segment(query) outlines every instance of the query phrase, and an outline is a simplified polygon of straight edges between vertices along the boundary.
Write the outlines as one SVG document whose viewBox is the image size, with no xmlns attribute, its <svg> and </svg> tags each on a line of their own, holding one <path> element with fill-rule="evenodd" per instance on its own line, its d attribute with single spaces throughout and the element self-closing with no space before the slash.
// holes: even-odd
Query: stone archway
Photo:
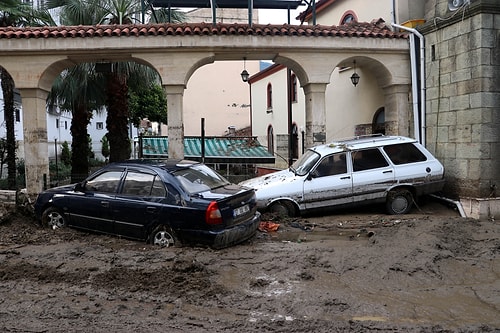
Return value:
<svg viewBox="0 0 500 333">
<path fill-rule="evenodd" d="M 408 85 L 409 73 L 402 74 L 401 68 L 408 68 L 408 46 L 405 34 L 395 33 L 388 29 L 382 29 L 376 25 L 364 24 L 348 32 L 333 27 L 296 27 L 288 25 L 277 27 L 255 25 L 223 24 L 171 24 L 119 26 L 77 27 L 56 27 L 0 28 L 0 36 L 3 46 L 0 62 L 13 76 L 22 96 L 25 121 L 25 150 L 27 154 L 27 193 L 36 194 L 43 188 L 44 176 L 48 176 L 47 130 L 45 116 L 45 100 L 53 80 L 63 69 L 80 62 L 117 61 L 142 61 L 149 64 L 159 72 L 167 93 L 169 114 L 169 156 L 182 157 L 183 132 L 182 105 L 183 93 L 190 76 L 199 66 L 218 60 L 236 60 L 245 57 L 249 60 L 263 59 L 291 65 L 306 93 L 307 124 L 306 129 L 307 141 L 312 142 L 315 135 L 324 136 L 325 89 L 329 82 L 329 75 L 336 65 L 348 55 L 360 56 L 373 54 L 373 49 L 385 50 L 385 56 L 392 55 L 391 61 L 399 62 L 395 72 L 402 75 L 392 75 L 388 85 Z M 390 91 L 387 96 L 400 96 Z M 329 64 L 327 69 L 319 64 Z M 402 98 L 396 98 L 397 102 L 402 102 Z"/>
</svg>

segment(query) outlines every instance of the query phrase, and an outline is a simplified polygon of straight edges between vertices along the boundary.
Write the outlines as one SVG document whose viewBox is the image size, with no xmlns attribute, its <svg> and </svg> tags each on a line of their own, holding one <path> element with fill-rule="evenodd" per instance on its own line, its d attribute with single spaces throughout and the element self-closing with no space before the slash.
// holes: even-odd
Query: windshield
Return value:
<svg viewBox="0 0 500 333">
<path fill-rule="evenodd" d="M 292 169 L 297 175 L 302 176 L 307 174 L 317 162 L 319 160 L 320 156 L 319 154 L 311 150 L 307 150 L 291 167 Z"/>
<path fill-rule="evenodd" d="M 173 174 L 179 181 L 184 189 L 190 194 L 194 194 L 210 190 L 230 184 L 229 181 L 207 166 L 203 164 L 196 164 L 184 169 L 175 171 Z"/>
</svg>

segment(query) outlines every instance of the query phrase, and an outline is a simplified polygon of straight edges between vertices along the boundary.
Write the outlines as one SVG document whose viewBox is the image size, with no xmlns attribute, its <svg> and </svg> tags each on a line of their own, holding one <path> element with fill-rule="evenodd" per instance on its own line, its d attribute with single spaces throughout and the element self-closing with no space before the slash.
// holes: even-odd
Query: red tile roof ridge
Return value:
<svg viewBox="0 0 500 333">
<path fill-rule="evenodd" d="M 381 18 L 370 22 L 355 22 L 339 26 L 315 25 L 261 24 L 255 24 L 251 25 L 239 23 L 219 23 L 215 24 L 203 22 L 199 23 L 171 23 L 149 24 L 113 25 L 96 25 L 60 26 L 52 27 L 48 26 L 36 27 L 0 27 L 0 39 L 43 38 L 61 38 L 94 37 L 156 35 L 237 35 L 272 36 L 281 36 L 350 37 L 393 38 L 407 38 L 407 33 L 393 32 Z"/>
</svg>

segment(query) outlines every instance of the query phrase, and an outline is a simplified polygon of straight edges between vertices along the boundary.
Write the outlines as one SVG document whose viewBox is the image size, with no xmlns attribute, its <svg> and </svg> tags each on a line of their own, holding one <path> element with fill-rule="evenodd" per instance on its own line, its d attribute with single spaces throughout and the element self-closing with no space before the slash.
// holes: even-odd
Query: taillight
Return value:
<svg viewBox="0 0 500 333">
<path fill-rule="evenodd" d="M 205 220 L 206 218 L 206 223 L 210 225 L 222 224 L 222 216 L 217 203 L 216 201 L 212 201 L 209 205 L 206 211 L 206 215 Z"/>
</svg>

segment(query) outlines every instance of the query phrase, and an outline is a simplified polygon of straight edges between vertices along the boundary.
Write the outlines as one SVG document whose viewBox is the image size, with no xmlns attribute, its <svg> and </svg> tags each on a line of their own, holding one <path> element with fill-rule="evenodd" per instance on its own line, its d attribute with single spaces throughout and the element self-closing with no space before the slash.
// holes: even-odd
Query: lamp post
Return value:
<svg viewBox="0 0 500 333">
<path fill-rule="evenodd" d="M 240 73 L 243 82 L 247 82 L 249 78 L 249 74 L 247 70 L 246 69 L 246 57 L 242 58 L 244 59 L 244 69 L 241 73 L 241 75 Z"/>
<path fill-rule="evenodd" d="M 359 82 L 360 78 L 360 77 L 356 72 L 356 63 L 355 59 L 353 62 L 354 66 L 353 65 L 354 71 L 350 78 L 353 85 L 356 87 Z"/>
</svg>

